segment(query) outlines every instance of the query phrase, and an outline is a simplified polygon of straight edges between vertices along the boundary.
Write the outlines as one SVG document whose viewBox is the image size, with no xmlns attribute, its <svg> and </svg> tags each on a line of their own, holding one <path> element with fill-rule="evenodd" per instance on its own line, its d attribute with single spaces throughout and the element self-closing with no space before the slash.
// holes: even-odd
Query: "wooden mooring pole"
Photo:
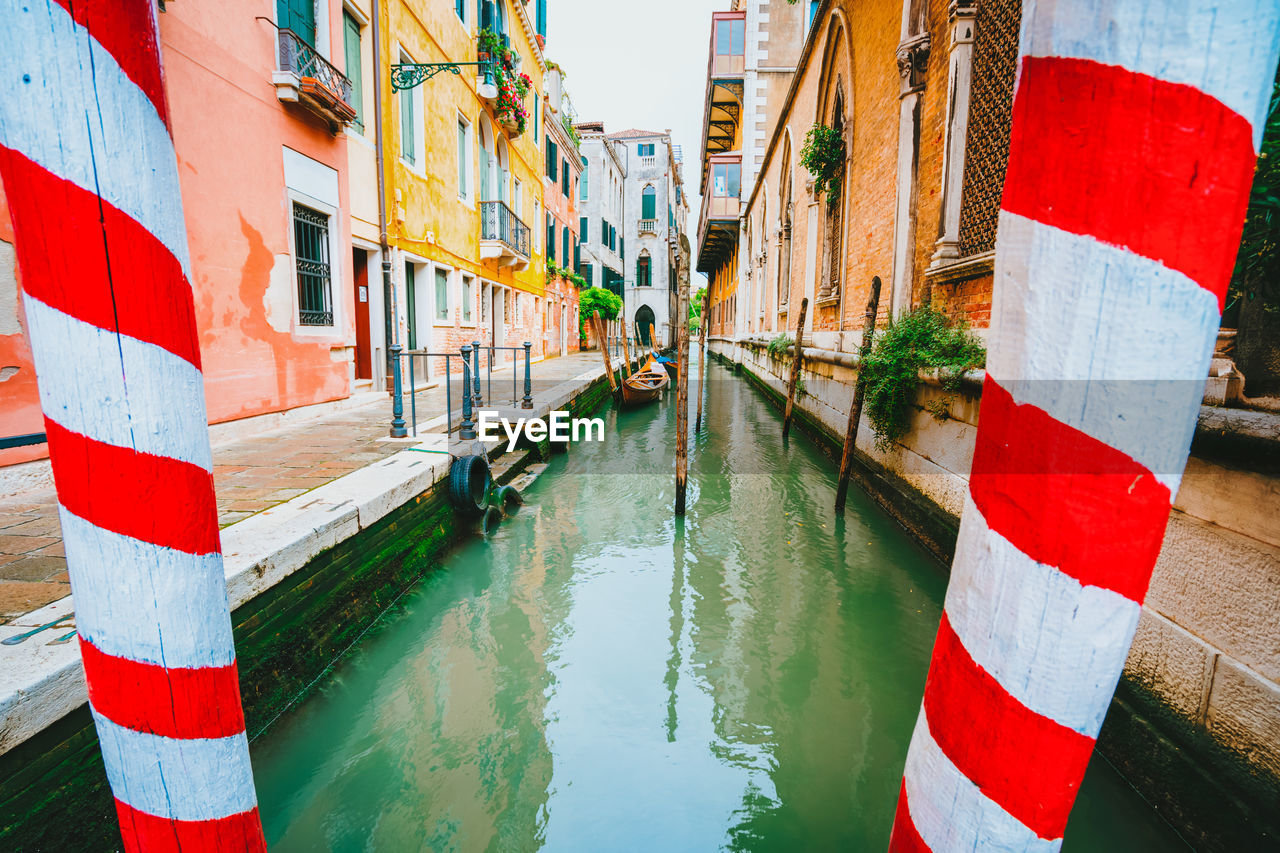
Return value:
<svg viewBox="0 0 1280 853">
<path fill-rule="evenodd" d="M 1072 0 L 1039 0 L 1025 4 L 996 249 L 990 343 L 964 507 L 945 602 L 908 754 L 889 846 L 890 851 L 1057 850 L 1132 643 L 1185 467 L 1236 256 L 1275 73 L 1280 17 L 1275 0 L 1204 0 L 1181 14 L 1150 0 L 1082 4 Z"/>
<path fill-rule="evenodd" d="M 837 512 L 841 511 L 845 505 L 850 477 L 857 432 L 864 400 L 866 387 L 864 365 L 869 355 L 873 341 L 882 284 L 880 277 L 874 276 L 872 282 L 864 319 L 863 335 L 859 351 L 858 371 L 847 426 L 840 465 L 835 507 Z"/>
<path fill-rule="evenodd" d="M 624 319 L 619 317 L 620 329 L 620 334 L 622 346 L 623 358 L 623 371 L 625 376 L 629 377 L 632 375 L 631 362 L 627 337 L 627 327 Z"/>
<path fill-rule="evenodd" d="M 689 353 L 688 316 L 689 280 L 688 261 L 682 257 L 677 268 L 679 276 L 676 325 L 677 369 L 676 386 L 676 486 L 675 515 L 685 515 L 688 468 L 688 393 L 689 389 L 688 372 Z"/>
<path fill-rule="evenodd" d="M 608 381 L 612 393 L 616 395 L 619 389 L 614 375 L 609 352 L 609 348 L 605 330 L 606 326 L 599 312 L 595 311 L 593 315 L 593 321 L 601 351 Z"/>
<path fill-rule="evenodd" d="M 703 303 L 700 321 L 699 338 L 699 388 L 697 412 L 695 423 L 695 432 L 700 432 L 701 428 L 704 399 L 706 395 L 705 384 L 707 353 L 707 321 L 709 309 L 710 294 L 709 289 L 704 289 Z"/>
<path fill-rule="evenodd" d="M 0 175 L 12 220 L 29 339 L 36 370 L 58 500 L 88 700 L 126 850 L 265 851 L 249 754 L 221 550 L 190 260 L 153 0 L 73 4 L 0 0 L 0 76 L 10 82 L 0 100 Z M 53 787 L 36 794 L 59 796 Z"/>
<path fill-rule="evenodd" d="M 806 321 L 808 305 L 808 299 L 804 298 L 801 303 L 795 339 L 795 352 L 788 383 L 788 390 L 784 413 L 783 432 L 783 437 L 788 438 L 793 414 L 794 402 L 803 356 L 803 334 Z"/>
</svg>

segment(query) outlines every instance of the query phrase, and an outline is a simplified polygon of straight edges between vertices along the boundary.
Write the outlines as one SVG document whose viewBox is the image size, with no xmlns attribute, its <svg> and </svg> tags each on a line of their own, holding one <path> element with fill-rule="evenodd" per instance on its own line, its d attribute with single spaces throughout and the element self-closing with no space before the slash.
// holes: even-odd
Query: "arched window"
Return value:
<svg viewBox="0 0 1280 853">
<path fill-rule="evenodd" d="M 845 258 L 842 249 L 842 239 L 843 235 L 842 218 L 845 183 L 843 172 L 844 166 L 842 161 L 838 180 L 839 190 L 830 194 L 826 201 L 826 222 L 827 228 L 824 248 L 826 255 L 825 273 L 817 295 L 819 301 L 837 297 L 840 293 Z M 841 82 L 837 79 L 834 103 L 830 125 L 843 140 L 845 130 L 844 109 L 844 99 Z"/>
<path fill-rule="evenodd" d="M 652 282 L 651 271 L 651 260 L 648 251 L 644 250 L 637 259 L 636 274 L 636 286 L 641 287 L 646 287 L 651 286 Z"/>
<path fill-rule="evenodd" d="M 589 164 L 586 157 L 582 155 L 581 160 L 583 168 L 579 180 L 579 197 L 581 201 L 587 201 L 589 198 Z"/>
<path fill-rule="evenodd" d="M 641 219 L 646 220 L 656 220 L 656 189 L 651 185 L 647 185 L 642 192 L 642 206 Z"/>
</svg>

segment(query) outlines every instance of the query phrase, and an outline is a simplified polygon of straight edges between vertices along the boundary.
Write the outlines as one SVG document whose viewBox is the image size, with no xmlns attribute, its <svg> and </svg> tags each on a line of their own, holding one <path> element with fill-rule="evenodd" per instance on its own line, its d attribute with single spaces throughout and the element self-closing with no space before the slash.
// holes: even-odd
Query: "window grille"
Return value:
<svg viewBox="0 0 1280 853">
<path fill-rule="evenodd" d="M 296 263 L 299 295 L 299 324 L 312 326 L 333 326 L 329 234 L 329 219 L 327 215 L 295 203 L 293 209 Z"/>
</svg>

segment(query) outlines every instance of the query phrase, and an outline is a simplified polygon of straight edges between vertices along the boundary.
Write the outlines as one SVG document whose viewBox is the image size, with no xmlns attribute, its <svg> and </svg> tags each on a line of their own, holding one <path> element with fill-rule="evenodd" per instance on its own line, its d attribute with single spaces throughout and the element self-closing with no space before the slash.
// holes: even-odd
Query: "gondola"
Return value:
<svg viewBox="0 0 1280 853">
<path fill-rule="evenodd" d="M 674 358 L 659 354 L 656 359 L 657 363 L 665 369 L 670 378 L 674 380 L 677 376 L 678 370 L 678 365 Z"/>
<path fill-rule="evenodd" d="M 657 364 L 651 355 L 644 366 L 633 375 L 623 380 L 621 388 L 622 403 L 626 406 L 636 406 L 657 401 L 670 382 L 670 378 Z"/>
</svg>

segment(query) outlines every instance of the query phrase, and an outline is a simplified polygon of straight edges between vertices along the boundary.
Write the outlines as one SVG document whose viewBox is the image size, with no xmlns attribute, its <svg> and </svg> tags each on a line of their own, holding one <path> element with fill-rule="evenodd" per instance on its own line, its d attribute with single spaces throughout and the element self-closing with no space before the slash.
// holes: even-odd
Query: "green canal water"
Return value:
<svg viewBox="0 0 1280 853">
<path fill-rule="evenodd" d="M 832 463 L 804 436 L 782 442 L 779 417 L 750 386 L 714 363 L 709 366 L 708 427 L 691 442 L 689 512 L 682 522 L 672 517 L 674 398 L 638 411 L 606 412 L 606 442 L 580 445 L 555 459 L 526 495 L 529 504 L 488 539 L 474 537 L 457 546 L 332 669 L 318 689 L 253 743 L 253 761 L 267 839 L 273 851 L 828 851 L 885 850 L 901 776 L 945 591 L 945 571 L 856 489 L 843 518 L 833 518 Z M 1064 839 L 1066 851 L 1164 851 L 1185 847 L 1099 756 L 1094 758 Z"/>
</svg>

